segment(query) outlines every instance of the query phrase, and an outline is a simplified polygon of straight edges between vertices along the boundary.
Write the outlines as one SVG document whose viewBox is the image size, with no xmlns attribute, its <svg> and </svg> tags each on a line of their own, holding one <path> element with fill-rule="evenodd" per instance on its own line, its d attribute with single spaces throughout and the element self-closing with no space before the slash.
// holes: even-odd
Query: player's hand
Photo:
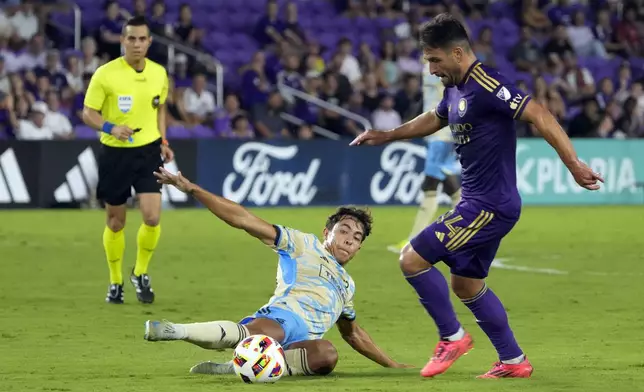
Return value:
<svg viewBox="0 0 644 392">
<path fill-rule="evenodd" d="M 164 163 L 168 163 L 174 160 L 174 153 L 172 149 L 169 146 L 165 145 L 161 145 L 161 154 Z"/>
<path fill-rule="evenodd" d="M 177 174 L 173 174 L 168 171 L 163 167 L 159 167 L 159 171 L 154 173 L 155 177 L 157 177 L 157 182 L 163 184 L 171 185 L 181 191 L 185 193 L 191 192 L 193 185 L 189 180 L 182 176 L 180 171 L 177 172 Z"/>
<path fill-rule="evenodd" d="M 355 138 L 350 144 L 350 146 L 369 145 L 375 146 L 380 145 L 386 143 L 390 141 L 390 133 L 385 131 L 367 130 L 362 133 Z"/>
<path fill-rule="evenodd" d="M 597 190 L 601 188 L 599 182 L 603 183 L 605 181 L 600 174 L 596 173 L 589 167 L 584 163 L 578 160 L 574 165 L 570 166 L 569 169 L 575 180 L 580 186 L 586 189 L 591 190 Z"/>
<path fill-rule="evenodd" d="M 110 134 L 114 137 L 122 141 L 127 141 L 131 136 L 133 134 L 133 130 L 128 127 L 129 126 L 122 125 L 118 125 L 113 127 Z"/>
</svg>

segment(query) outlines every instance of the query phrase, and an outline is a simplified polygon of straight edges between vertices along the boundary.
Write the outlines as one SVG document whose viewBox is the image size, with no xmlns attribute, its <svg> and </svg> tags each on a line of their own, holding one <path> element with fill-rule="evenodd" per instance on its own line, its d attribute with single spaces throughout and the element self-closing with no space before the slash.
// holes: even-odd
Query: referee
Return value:
<svg viewBox="0 0 644 392">
<path fill-rule="evenodd" d="M 125 245 L 124 228 L 126 220 L 126 203 L 133 187 L 138 196 L 143 222 L 138 230 L 136 263 L 130 277 L 139 301 L 143 303 L 153 303 L 154 296 L 147 270 L 160 236 L 161 187 L 152 173 L 165 162 L 171 161 L 174 155 L 166 139 L 165 104 L 168 91 L 168 77 L 164 67 L 145 57 L 152 41 L 149 28 L 144 17 L 133 17 L 123 27 L 121 38 L 124 55 L 98 68 L 92 77 L 84 100 L 83 119 L 85 123 L 100 132 L 101 152 L 99 159 L 99 178 L 96 197 L 106 204 L 107 222 L 103 235 L 103 243 L 110 273 L 110 284 L 106 302 L 114 304 L 123 304 L 123 284 L 122 267 Z"/>
</svg>

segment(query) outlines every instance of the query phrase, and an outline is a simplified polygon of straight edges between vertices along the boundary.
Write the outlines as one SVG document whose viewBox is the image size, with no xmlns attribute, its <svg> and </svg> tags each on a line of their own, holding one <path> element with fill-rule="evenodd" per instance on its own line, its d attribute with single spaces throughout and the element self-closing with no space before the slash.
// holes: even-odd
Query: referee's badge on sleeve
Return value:
<svg viewBox="0 0 644 392">
<path fill-rule="evenodd" d="M 129 96 L 119 95 L 118 98 L 118 107 L 120 111 L 124 113 L 128 113 L 131 109 L 133 105 L 133 97 L 128 95 Z"/>
<path fill-rule="evenodd" d="M 158 95 L 154 97 L 152 101 L 152 107 L 156 109 L 157 108 L 159 108 L 160 104 L 160 96 Z"/>
</svg>

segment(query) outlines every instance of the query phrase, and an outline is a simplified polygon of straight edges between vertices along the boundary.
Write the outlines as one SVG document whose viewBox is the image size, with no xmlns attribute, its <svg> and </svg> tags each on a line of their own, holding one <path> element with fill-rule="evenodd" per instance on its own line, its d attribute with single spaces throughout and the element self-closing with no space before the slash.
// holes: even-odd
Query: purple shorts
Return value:
<svg viewBox="0 0 644 392">
<path fill-rule="evenodd" d="M 484 209 L 469 201 L 462 201 L 452 210 L 441 216 L 410 241 L 411 245 L 418 254 L 433 265 L 441 261 L 448 265 L 452 274 L 464 277 L 482 279 L 488 276 L 489 269 L 504 236 L 511 231 L 518 219 L 512 219 L 502 218 L 488 209 Z"/>
</svg>

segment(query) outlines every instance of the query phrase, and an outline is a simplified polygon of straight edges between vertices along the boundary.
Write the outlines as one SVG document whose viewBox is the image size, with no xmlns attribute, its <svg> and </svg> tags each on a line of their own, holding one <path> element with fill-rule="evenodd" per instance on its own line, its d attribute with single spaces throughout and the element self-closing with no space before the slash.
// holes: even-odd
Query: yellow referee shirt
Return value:
<svg viewBox="0 0 644 392">
<path fill-rule="evenodd" d="M 128 148 L 144 146 L 160 138 L 157 115 L 159 107 L 165 103 L 168 91 L 168 76 L 165 68 L 150 60 L 146 59 L 143 71 L 138 72 L 127 63 L 124 58 L 120 57 L 105 64 L 97 69 L 91 79 L 84 101 L 84 105 L 100 112 L 104 120 L 117 125 L 125 125 L 133 129 L 140 128 L 140 131 L 132 135 L 133 142 L 119 140 L 111 135 L 101 132 L 100 141 L 107 146 Z"/>
</svg>

